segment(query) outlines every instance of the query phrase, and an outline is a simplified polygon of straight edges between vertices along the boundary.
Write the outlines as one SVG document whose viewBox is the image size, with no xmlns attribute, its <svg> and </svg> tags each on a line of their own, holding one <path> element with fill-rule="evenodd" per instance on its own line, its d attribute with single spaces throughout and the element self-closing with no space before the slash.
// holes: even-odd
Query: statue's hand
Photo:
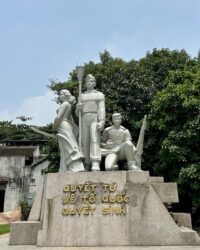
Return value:
<svg viewBox="0 0 200 250">
<path fill-rule="evenodd" d="M 101 121 L 97 123 L 97 129 L 98 131 L 102 131 L 104 128 L 104 122 Z"/>
<path fill-rule="evenodd" d="M 83 109 L 83 103 L 78 103 L 76 106 L 77 111 L 82 111 Z"/>
<path fill-rule="evenodd" d="M 109 139 L 106 143 L 105 148 L 108 149 L 112 149 L 113 147 L 113 141 Z"/>
<path fill-rule="evenodd" d="M 134 154 L 135 153 L 137 152 L 137 148 L 133 145 Z"/>
</svg>

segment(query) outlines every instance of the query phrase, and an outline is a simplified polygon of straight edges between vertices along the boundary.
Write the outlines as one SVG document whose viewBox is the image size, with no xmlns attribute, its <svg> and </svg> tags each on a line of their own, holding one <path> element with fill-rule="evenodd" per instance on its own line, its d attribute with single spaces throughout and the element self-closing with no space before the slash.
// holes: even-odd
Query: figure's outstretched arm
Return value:
<svg viewBox="0 0 200 250">
<path fill-rule="evenodd" d="M 51 134 L 44 131 L 38 129 L 34 127 L 30 127 L 33 131 L 44 136 L 48 138 L 52 138 L 56 140 L 56 135 L 55 134 Z"/>
</svg>

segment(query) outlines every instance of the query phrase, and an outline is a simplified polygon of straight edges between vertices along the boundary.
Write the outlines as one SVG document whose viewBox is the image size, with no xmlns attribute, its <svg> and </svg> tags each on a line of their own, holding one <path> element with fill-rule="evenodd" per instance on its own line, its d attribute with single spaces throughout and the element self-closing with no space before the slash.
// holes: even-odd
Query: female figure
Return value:
<svg viewBox="0 0 200 250">
<path fill-rule="evenodd" d="M 76 126 L 73 120 L 73 118 L 71 112 L 71 105 L 76 103 L 75 97 L 71 95 L 71 93 L 67 90 L 61 90 L 60 92 L 59 99 L 61 103 L 61 104 L 57 112 L 57 115 L 54 121 L 54 127 L 57 131 L 57 135 L 59 144 L 60 152 L 60 165 L 59 172 L 70 171 L 75 172 L 84 171 L 84 166 L 82 162 L 82 157 L 83 157 L 79 149 L 75 136 L 75 132 Z"/>
</svg>

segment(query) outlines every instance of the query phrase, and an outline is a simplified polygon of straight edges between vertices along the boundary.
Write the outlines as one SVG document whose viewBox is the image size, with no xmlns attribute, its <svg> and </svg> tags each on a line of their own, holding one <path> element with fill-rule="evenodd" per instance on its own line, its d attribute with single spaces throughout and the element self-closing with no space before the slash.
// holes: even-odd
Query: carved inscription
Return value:
<svg viewBox="0 0 200 250">
<path fill-rule="evenodd" d="M 64 216 L 85 215 L 94 215 L 99 206 L 103 215 L 126 215 L 126 205 L 129 201 L 129 198 L 125 191 L 120 193 L 117 188 L 117 183 L 113 183 L 107 184 L 108 183 L 97 184 L 90 182 L 91 183 L 77 184 L 69 184 L 64 186 L 63 191 L 63 195 L 62 202 L 63 206 L 62 213 Z"/>
</svg>

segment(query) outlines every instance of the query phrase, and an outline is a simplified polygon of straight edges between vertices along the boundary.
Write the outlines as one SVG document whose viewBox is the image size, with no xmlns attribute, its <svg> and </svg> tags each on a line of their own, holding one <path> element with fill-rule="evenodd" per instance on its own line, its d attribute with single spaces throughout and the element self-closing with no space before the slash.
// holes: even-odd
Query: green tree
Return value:
<svg viewBox="0 0 200 250">
<path fill-rule="evenodd" d="M 107 50 L 100 54 L 100 62 L 98 63 L 90 62 L 85 64 L 86 74 L 89 73 L 93 74 L 96 78 L 97 82 L 97 88 L 105 94 L 106 98 L 106 110 L 107 114 L 106 119 L 106 126 L 110 124 L 111 120 L 111 116 L 114 111 L 121 112 L 124 119 L 123 123 L 132 133 L 134 141 L 136 142 L 141 124 L 141 120 L 145 114 L 148 114 L 149 110 L 148 104 L 151 102 L 156 92 L 164 88 L 166 84 L 165 81 L 171 70 L 178 70 L 187 67 L 189 68 L 196 64 L 196 60 L 190 58 L 190 57 L 184 50 L 178 51 L 179 50 L 172 51 L 165 49 L 159 50 L 155 49 L 151 52 L 148 52 L 146 56 L 138 61 L 134 60 L 127 62 L 119 58 L 113 58 Z M 49 88 L 58 94 L 61 89 L 65 88 L 69 89 L 75 96 L 78 96 L 78 87 L 75 69 L 70 74 L 70 79 L 66 82 L 51 81 Z M 85 89 L 83 85 L 83 92 Z"/>
<path fill-rule="evenodd" d="M 167 181 L 177 181 L 180 185 L 180 194 L 182 197 L 180 205 L 187 211 L 194 213 L 195 217 L 199 214 L 200 208 L 200 156 L 199 154 L 200 138 L 200 66 L 194 66 L 194 68 L 175 71 L 170 73 L 166 81 L 166 88 L 158 92 L 150 105 L 149 126 L 149 136 L 146 145 L 146 151 L 149 153 L 146 156 L 146 160 L 147 168 L 152 166 L 152 173 L 164 176 Z"/>
<path fill-rule="evenodd" d="M 53 139 L 49 139 L 47 143 L 46 142 L 45 152 L 47 155 L 46 159 L 49 161 L 49 164 L 47 168 L 42 170 L 42 174 L 53 173 L 55 173 L 59 171 L 60 157 L 59 152 L 59 148 L 57 140 Z"/>
<path fill-rule="evenodd" d="M 0 140 L 17 140 L 28 139 L 36 137 L 38 137 L 39 136 L 34 133 L 33 132 L 28 125 L 24 124 L 13 124 L 12 121 L 0 121 Z"/>
</svg>

